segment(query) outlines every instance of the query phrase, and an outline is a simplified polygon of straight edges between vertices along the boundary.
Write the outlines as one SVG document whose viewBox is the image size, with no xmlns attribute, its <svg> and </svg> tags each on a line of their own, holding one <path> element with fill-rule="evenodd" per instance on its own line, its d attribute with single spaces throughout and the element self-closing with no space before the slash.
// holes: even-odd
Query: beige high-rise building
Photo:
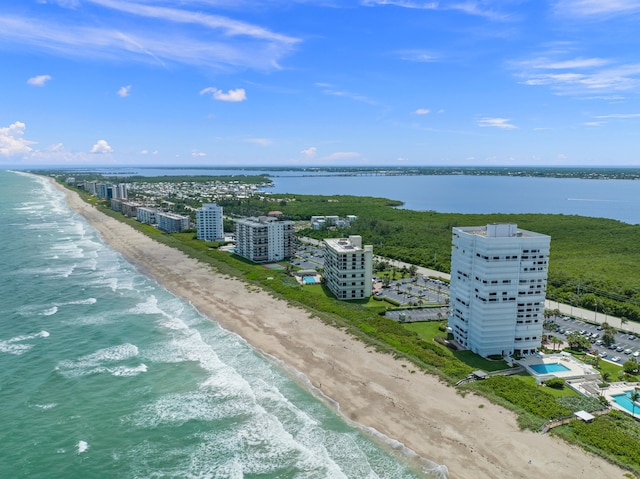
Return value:
<svg viewBox="0 0 640 479">
<path fill-rule="evenodd" d="M 372 295 L 373 248 L 371 245 L 362 246 L 362 237 L 353 235 L 348 238 L 330 239 L 324 239 L 324 276 L 327 287 L 331 290 L 338 299 L 344 300 L 368 298 Z"/>
</svg>

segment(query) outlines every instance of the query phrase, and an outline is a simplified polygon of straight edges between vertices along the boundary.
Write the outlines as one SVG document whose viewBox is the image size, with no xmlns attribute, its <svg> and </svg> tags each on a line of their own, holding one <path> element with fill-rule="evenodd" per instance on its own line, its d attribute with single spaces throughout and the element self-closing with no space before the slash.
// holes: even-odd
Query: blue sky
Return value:
<svg viewBox="0 0 640 479">
<path fill-rule="evenodd" d="M 21 0 L 0 5 L 0 167 L 132 165 L 273 166 L 372 165 L 521 165 L 640 166 L 640 0 L 180 0 Z"/>
</svg>

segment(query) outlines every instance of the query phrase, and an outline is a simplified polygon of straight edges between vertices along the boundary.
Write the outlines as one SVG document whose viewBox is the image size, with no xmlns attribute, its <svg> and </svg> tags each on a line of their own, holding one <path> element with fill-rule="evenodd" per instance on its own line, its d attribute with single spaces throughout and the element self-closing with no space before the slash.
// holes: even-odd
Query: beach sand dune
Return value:
<svg viewBox="0 0 640 479">
<path fill-rule="evenodd" d="M 120 252 L 142 272 L 176 294 L 190 301 L 201 313 L 241 336 L 252 346 L 278 361 L 291 371 L 302 373 L 314 387 L 336 402 L 345 417 L 401 443 L 423 457 L 447 466 L 450 479 L 493 479 L 542 477 L 567 478 L 623 478 L 624 471 L 602 459 L 547 435 L 519 430 L 513 413 L 474 395 L 461 396 L 432 376 L 412 371 L 412 365 L 375 351 L 338 329 L 324 324 L 304 311 L 272 297 L 262 290 L 216 273 L 212 268 L 187 257 L 180 252 L 156 242 L 126 225 L 103 214 L 80 199 L 78 195 L 55 184 L 66 193 L 69 205 L 95 227 L 107 243 Z"/>
</svg>

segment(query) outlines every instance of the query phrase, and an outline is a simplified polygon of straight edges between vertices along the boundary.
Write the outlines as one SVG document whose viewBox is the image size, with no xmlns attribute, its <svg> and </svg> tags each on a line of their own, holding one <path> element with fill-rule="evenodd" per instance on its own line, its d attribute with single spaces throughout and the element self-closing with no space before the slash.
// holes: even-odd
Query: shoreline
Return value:
<svg viewBox="0 0 640 479">
<path fill-rule="evenodd" d="M 212 268 L 186 256 L 179 251 L 158 243 L 126 225 L 101 213 L 74 193 L 49 179 L 53 186 L 64 194 L 70 208 L 85 218 L 107 244 L 120 253 L 140 271 L 173 293 L 190 302 L 201 314 L 241 337 L 251 346 L 302 377 L 320 394 L 337 404 L 339 413 L 349 421 L 358 424 L 364 430 L 372 430 L 414 452 L 421 458 L 447 467 L 451 479 L 527 478 L 552 472 L 556 478 L 596 477 L 623 478 L 626 471 L 576 447 L 551 436 L 519 430 L 514 413 L 496 405 L 481 397 L 469 394 L 464 397 L 432 376 L 412 371 L 412 364 L 378 352 L 339 330 L 311 317 L 307 311 L 289 304 L 252 285 L 216 273 Z"/>
</svg>

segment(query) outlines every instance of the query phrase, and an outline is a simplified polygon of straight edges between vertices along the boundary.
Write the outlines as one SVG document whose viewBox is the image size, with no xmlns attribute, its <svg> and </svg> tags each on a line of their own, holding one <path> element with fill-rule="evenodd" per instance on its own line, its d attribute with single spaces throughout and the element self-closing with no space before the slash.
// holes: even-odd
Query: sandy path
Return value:
<svg viewBox="0 0 640 479">
<path fill-rule="evenodd" d="M 338 403 L 342 413 L 348 418 L 400 442 L 421 456 L 447 466 L 450 479 L 474 479 L 525 478 L 549 476 L 556 478 L 622 478 L 625 472 L 601 459 L 549 436 L 518 430 L 514 414 L 479 397 L 468 395 L 464 398 L 432 376 L 410 372 L 411 366 L 384 354 L 377 353 L 343 332 L 310 317 L 307 313 L 242 282 L 216 274 L 211 268 L 187 257 L 178 251 L 158 243 L 122 223 L 108 217 L 82 201 L 77 194 L 55 185 L 66 193 L 68 204 L 100 232 L 103 239 L 146 274 L 174 293 L 190 301 L 199 311 L 245 339 L 249 344 L 280 361 L 290 369 L 303 373 L 313 385 Z"/>
</svg>

